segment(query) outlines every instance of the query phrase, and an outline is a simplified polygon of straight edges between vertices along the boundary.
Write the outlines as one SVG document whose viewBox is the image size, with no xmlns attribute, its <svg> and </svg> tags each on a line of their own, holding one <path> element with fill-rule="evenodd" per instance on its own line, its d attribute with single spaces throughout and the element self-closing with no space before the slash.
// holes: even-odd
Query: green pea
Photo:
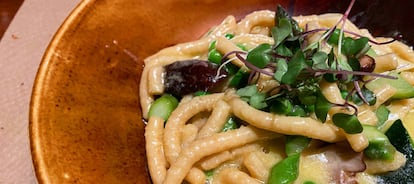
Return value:
<svg viewBox="0 0 414 184">
<path fill-rule="evenodd" d="M 229 40 L 233 38 L 234 36 L 234 35 L 230 33 L 226 33 L 228 34 L 225 34 L 225 38 L 229 39 Z"/>
<path fill-rule="evenodd" d="M 208 60 L 213 63 L 220 65 L 221 63 L 222 55 L 221 53 L 217 51 L 218 50 L 214 48 L 213 50 L 212 48 L 212 50 L 208 52 Z"/>
</svg>

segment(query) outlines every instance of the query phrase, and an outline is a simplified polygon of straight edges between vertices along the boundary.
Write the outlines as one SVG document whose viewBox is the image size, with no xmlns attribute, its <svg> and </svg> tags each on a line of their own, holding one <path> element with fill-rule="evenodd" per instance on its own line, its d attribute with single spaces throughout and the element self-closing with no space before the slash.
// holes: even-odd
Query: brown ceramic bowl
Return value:
<svg viewBox="0 0 414 184">
<path fill-rule="evenodd" d="M 138 86 L 144 58 L 164 47 L 198 38 L 211 26 L 219 23 L 226 15 L 231 14 L 241 17 L 254 10 L 275 8 L 278 2 L 296 15 L 329 12 L 343 12 L 349 2 L 340 0 L 325 0 L 321 1 L 305 0 L 298 1 L 280 0 L 161 0 L 150 1 L 144 0 L 84 0 L 70 15 L 58 31 L 45 54 L 37 76 L 32 98 L 30 117 L 30 135 L 33 159 L 36 173 L 39 183 L 151 183 L 147 172 L 144 145 L 144 124 L 142 123 L 138 96 Z M 353 20 L 359 24 L 373 29 L 375 34 L 391 34 L 396 31 L 402 32 L 409 43 L 413 43 L 414 36 L 411 32 L 413 24 L 404 25 L 414 19 L 410 11 L 414 8 L 413 2 L 408 0 L 391 1 L 383 0 L 366 0 L 357 2 L 352 12 Z"/>
</svg>

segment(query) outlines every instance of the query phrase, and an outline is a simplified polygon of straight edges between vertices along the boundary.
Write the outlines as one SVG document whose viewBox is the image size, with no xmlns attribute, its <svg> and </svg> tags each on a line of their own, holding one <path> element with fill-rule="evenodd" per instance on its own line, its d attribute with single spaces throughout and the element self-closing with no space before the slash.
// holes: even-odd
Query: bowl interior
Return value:
<svg viewBox="0 0 414 184">
<path fill-rule="evenodd" d="M 220 23 L 227 15 L 232 14 L 239 18 L 252 11 L 262 9 L 274 10 L 278 2 L 296 15 L 328 12 L 343 12 L 349 2 L 337 0 L 314 1 L 310 0 L 295 1 L 283 0 L 230 0 L 226 1 L 212 0 L 195 1 L 189 0 L 170 0 L 156 1 L 134 0 L 85 0 L 77 7 L 58 31 L 45 54 L 37 76 L 33 92 L 30 116 L 30 131 L 32 152 L 36 173 L 40 183 L 150 183 L 146 167 L 144 132 L 144 124 L 141 117 L 138 95 L 138 86 L 144 58 L 167 46 L 196 39 L 206 32 L 210 26 Z M 377 34 L 388 34 L 396 30 L 404 33 L 409 28 L 399 27 L 399 23 L 385 25 L 383 29 L 371 23 L 372 17 L 359 16 L 358 12 L 366 15 L 379 12 L 369 8 L 372 2 L 386 2 L 385 0 L 371 1 L 358 1 L 355 5 L 355 13 L 351 13 L 357 23 L 378 30 Z M 409 42 L 412 43 L 414 34 L 406 34 Z M 407 9 L 405 20 L 409 18 Z"/>
</svg>

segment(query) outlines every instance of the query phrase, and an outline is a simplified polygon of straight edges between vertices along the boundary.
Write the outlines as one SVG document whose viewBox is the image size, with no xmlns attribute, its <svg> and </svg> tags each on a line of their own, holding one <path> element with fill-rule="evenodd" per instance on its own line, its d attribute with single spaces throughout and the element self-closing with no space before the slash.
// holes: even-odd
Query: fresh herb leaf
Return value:
<svg viewBox="0 0 414 184">
<path fill-rule="evenodd" d="M 327 42 L 330 44 L 334 45 L 338 45 L 338 43 L 341 31 L 339 30 L 341 29 L 335 29 L 331 34 L 328 39 Z"/>
<path fill-rule="evenodd" d="M 223 130 L 222 128 L 222 132 L 225 132 L 230 130 L 234 130 L 240 127 L 240 124 L 232 117 L 230 117 L 224 125 Z"/>
<path fill-rule="evenodd" d="M 291 101 L 287 98 L 280 98 L 273 102 L 271 108 L 270 106 L 270 111 L 279 114 L 287 114 L 293 110 L 293 105 Z"/>
<path fill-rule="evenodd" d="M 287 63 L 285 59 L 277 59 L 277 67 L 276 71 L 274 75 L 274 78 L 278 81 L 282 81 L 282 78 L 284 74 L 288 71 L 288 67 Z"/>
<path fill-rule="evenodd" d="M 374 93 L 370 90 L 364 87 L 364 88 L 361 89 L 361 93 L 364 97 L 365 99 L 368 103 L 368 105 L 374 105 L 376 102 L 376 97 Z M 352 96 L 352 99 L 354 103 L 358 105 L 362 105 L 364 103 L 362 99 L 361 98 L 358 93 L 354 93 Z"/>
<path fill-rule="evenodd" d="M 285 18 L 287 18 L 290 22 L 292 26 L 292 29 L 293 33 L 295 36 L 300 34 L 302 31 L 302 30 L 299 26 L 297 22 L 292 18 L 291 17 L 285 9 L 280 5 L 278 5 L 277 8 L 275 15 L 275 22 L 278 23 L 280 19 Z"/>
<path fill-rule="evenodd" d="M 266 107 L 267 107 L 267 103 L 265 102 L 266 96 L 264 93 L 258 93 L 254 94 L 254 95 L 250 97 L 249 104 L 253 107 L 257 109 L 262 109 Z"/>
<path fill-rule="evenodd" d="M 351 134 L 361 133 L 363 130 L 363 128 L 356 115 L 354 114 L 347 114 L 341 113 L 337 113 L 332 116 L 332 120 L 335 125 L 343 129 L 346 133 Z"/>
<path fill-rule="evenodd" d="M 304 108 L 303 108 L 299 105 L 294 105 L 292 111 L 286 115 L 291 116 L 296 116 L 303 117 L 307 116 L 307 113 Z"/>
<path fill-rule="evenodd" d="M 274 47 L 276 47 L 280 45 L 288 36 L 292 34 L 292 27 L 291 23 L 288 18 L 280 18 L 278 22 L 277 26 L 273 27 L 271 31 L 272 35 L 272 36 L 274 39 Z"/>
<path fill-rule="evenodd" d="M 283 44 L 280 45 L 274 49 L 274 52 L 279 55 L 282 56 L 289 57 L 293 56 L 293 54 L 292 50 L 287 47 Z"/>
<path fill-rule="evenodd" d="M 342 53 L 347 56 L 355 56 L 361 52 L 364 48 L 368 47 L 369 50 L 369 45 L 368 43 L 369 39 L 365 37 L 357 38 L 359 39 L 354 39 L 350 37 L 346 37 L 343 39 L 342 46 Z M 367 49 L 366 51 L 368 51 Z"/>
<path fill-rule="evenodd" d="M 246 58 L 247 61 L 259 68 L 264 68 L 271 60 L 271 55 L 270 55 L 272 51 L 271 45 L 267 43 L 263 43 L 265 44 L 261 44 L 255 48 L 251 50 L 248 54 Z"/>
<path fill-rule="evenodd" d="M 266 96 L 266 94 L 262 93 L 260 93 L 255 85 L 249 85 L 251 86 L 247 86 L 236 91 L 236 94 L 240 96 L 242 100 L 243 100 L 249 103 L 250 105 L 251 106 L 257 109 L 262 109 L 266 107 L 267 107 L 267 103 L 265 102 Z"/>
<path fill-rule="evenodd" d="M 249 73 L 245 70 L 241 68 L 242 69 L 239 69 L 233 76 L 232 75 L 230 79 L 229 86 L 232 87 L 239 88 L 240 86 L 244 85 L 245 81 L 247 81 L 247 80 Z"/>
<path fill-rule="evenodd" d="M 305 57 L 302 51 L 297 51 L 288 63 L 288 70 L 283 76 L 281 80 L 282 83 L 287 84 L 291 84 L 295 83 L 298 78 L 298 77 L 302 71 L 303 70 L 308 67 L 305 61 Z"/>
<path fill-rule="evenodd" d="M 328 101 L 321 92 L 318 92 L 317 94 L 315 106 L 315 113 L 318 119 L 325 123 L 327 115 L 327 114 L 330 109 L 333 105 L 333 104 Z"/>
<path fill-rule="evenodd" d="M 329 67 L 327 62 L 328 58 L 328 55 L 326 53 L 319 51 L 314 54 L 313 53 L 312 59 L 313 63 L 312 68 L 316 70 L 321 69 L 321 70 L 328 69 Z"/>
<path fill-rule="evenodd" d="M 257 87 L 254 85 L 251 85 L 247 86 L 243 88 L 238 89 L 236 92 L 236 94 L 240 96 L 242 100 L 246 101 L 247 102 L 249 101 L 250 97 L 257 93 L 258 93 Z"/>
</svg>

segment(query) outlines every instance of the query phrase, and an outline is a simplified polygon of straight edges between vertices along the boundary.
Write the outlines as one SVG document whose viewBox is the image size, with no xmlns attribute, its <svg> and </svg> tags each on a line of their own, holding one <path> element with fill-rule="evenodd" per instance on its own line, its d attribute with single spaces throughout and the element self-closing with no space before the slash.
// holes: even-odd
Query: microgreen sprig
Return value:
<svg viewBox="0 0 414 184">
<path fill-rule="evenodd" d="M 238 90 L 238 94 L 251 105 L 259 109 L 287 115 L 304 116 L 314 112 L 317 118 L 324 122 L 326 121 L 328 112 L 331 107 L 338 106 L 349 109 L 350 114 L 338 113 L 332 115 L 331 119 L 335 125 L 341 128 L 346 132 L 352 134 L 362 132 L 362 127 L 357 117 L 358 111 L 356 104 L 364 103 L 372 106 L 376 99 L 374 93 L 366 88 L 365 84 L 376 78 L 397 79 L 396 76 L 380 73 L 372 73 L 375 63 L 375 59 L 366 55 L 371 46 L 367 43 L 380 44 L 386 44 L 401 38 L 399 36 L 388 42 L 377 42 L 359 34 L 344 29 L 355 0 L 352 0 L 345 12 L 335 25 L 330 28 L 322 28 L 304 31 L 298 27 L 297 22 L 279 5 L 277 9 L 275 19 L 276 26 L 271 29 L 271 34 L 274 39 L 274 45 L 264 43 L 248 51 L 231 51 L 222 57 L 220 69 L 235 59 L 240 60 L 250 71 L 248 85 Z M 336 82 L 342 90 L 348 90 L 344 103 L 340 104 L 331 103 L 322 95 L 319 83 L 323 80 L 330 82 Z M 274 77 L 272 78 L 281 84 L 273 90 L 277 93 L 261 93 L 254 85 L 253 77 L 261 74 Z M 326 31 L 316 43 L 306 43 L 307 36 L 320 31 Z M 330 54 L 320 48 L 324 44 L 329 44 L 331 49 Z M 372 79 L 364 80 L 363 76 L 368 76 Z M 348 33 L 354 37 L 345 36 L 344 33 Z M 293 113 L 294 110 L 301 113 Z"/>
</svg>

